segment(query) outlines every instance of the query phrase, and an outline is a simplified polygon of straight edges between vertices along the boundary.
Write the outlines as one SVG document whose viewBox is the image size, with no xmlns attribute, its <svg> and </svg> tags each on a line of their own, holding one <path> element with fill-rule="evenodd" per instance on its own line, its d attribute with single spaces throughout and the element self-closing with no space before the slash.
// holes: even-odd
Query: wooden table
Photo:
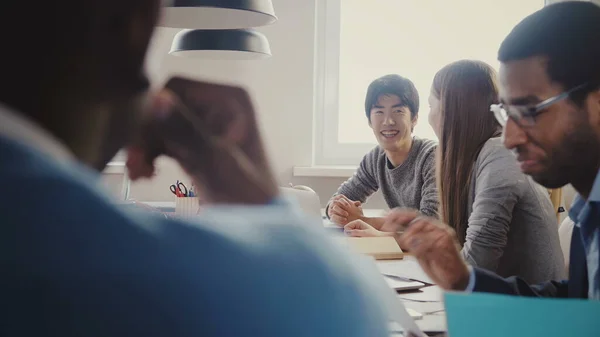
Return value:
<svg viewBox="0 0 600 337">
<path fill-rule="evenodd" d="M 417 325 L 426 333 L 431 336 L 443 335 L 447 331 L 446 322 L 446 318 L 442 298 L 442 292 L 439 287 L 432 285 L 421 289 L 420 291 L 415 291 L 397 294 L 398 300 L 402 301 L 405 307 L 412 309 L 422 314 L 423 318 L 416 320 Z M 408 254 L 404 254 L 404 258 L 400 260 L 379 260 L 375 262 L 381 270 L 392 271 L 399 276 L 407 277 L 432 283 L 417 263 L 416 259 Z M 335 229 L 341 229 L 326 219 L 323 219 L 323 224 L 326 228 Z M 397 325 L 392 325 L 392 332 L 391 336 L 401 336 L 400 332 L 394 332 L 395 328 L 401 328 Z"/>
</svg>

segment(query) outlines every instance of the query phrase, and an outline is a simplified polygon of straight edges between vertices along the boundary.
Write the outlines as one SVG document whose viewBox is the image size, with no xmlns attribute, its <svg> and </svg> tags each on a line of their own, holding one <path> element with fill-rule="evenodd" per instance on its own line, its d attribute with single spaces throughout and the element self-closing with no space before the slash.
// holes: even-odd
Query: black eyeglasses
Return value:
<svg viewBox="0 0 600 337">
<path fill-rule="evenodd" d="M 502 127 L 505 127 L 509 118 L 516 122 L 520 126 L 526 127 L 535 125 L 535 117 L 543 112 L 548 107 L 568 97 L 574 93 L 582 89 L 587 87 L 589 83 L 584 83 L 586 84 L 579 85 L 571 89 L 560 94 L 547 99 L 533 106 L 523 105 L 493 104 L 490 107 L 490 111 L 493 112 L 495 117 Z"/>
</svg>

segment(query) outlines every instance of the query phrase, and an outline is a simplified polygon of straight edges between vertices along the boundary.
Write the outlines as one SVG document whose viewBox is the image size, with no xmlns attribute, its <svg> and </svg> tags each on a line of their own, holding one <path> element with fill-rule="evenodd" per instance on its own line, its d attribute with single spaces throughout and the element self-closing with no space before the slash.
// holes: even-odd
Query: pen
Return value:
<svg viewBox="0 0 600 337">
<path fill-rule="evenodd" d="M 409 278 L 401 276 L 389 274 L 384 274 L 386 273 L 382 274 L 387 277 L 388 277 L 402 281 L 407 282 L 418 282 L 422 283 L 426 285 L 432 285 L 432 284 L 427 282 L 411 278 Z"/>
<path fill-rule="evenodd" d="M 419 221 L 425 217 L 421 215 L 420 215 L 416 217 L 411 221 L 395 232 L 396 235 L 400 236 L 413 224 Z"/>
</svg>

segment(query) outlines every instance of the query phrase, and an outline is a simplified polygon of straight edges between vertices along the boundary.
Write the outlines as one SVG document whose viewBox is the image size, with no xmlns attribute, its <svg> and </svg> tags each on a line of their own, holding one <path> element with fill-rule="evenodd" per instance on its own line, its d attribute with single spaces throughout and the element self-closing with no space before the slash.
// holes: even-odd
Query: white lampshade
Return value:
<svg viewBox="0 0 600 337">
<path fill-rule="evenodd" d="M 174 28 L 203 29 L 228 29 L 249 28 L 267 25 L 272 23 L 277 20 L 271 0 L 175 0 L 163 8 L 162 17 L 158 26 Z"/>
</svg>

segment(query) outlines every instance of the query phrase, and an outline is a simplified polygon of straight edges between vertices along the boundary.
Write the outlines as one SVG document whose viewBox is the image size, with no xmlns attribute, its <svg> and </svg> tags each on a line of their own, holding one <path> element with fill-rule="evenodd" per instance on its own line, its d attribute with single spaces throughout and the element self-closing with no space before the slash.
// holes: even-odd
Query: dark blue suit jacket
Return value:
<svg viewBox="0 0 600 337">
<path fill-rule="evenodd" d="M 486 292 L 525 296 L 576 298 L 588 298 L 588 281 L 586 257 L 579 227 L 574 226 L 571 242 L 570 255 L 569 279 L 561 281 L 552 281 L 538 285 L 530 286 L 523 280 L 516 277 L 503 278 L 488 271 L 475 268 L 475 285 L 473 290 L 477 292 Z"/>
</svg>

